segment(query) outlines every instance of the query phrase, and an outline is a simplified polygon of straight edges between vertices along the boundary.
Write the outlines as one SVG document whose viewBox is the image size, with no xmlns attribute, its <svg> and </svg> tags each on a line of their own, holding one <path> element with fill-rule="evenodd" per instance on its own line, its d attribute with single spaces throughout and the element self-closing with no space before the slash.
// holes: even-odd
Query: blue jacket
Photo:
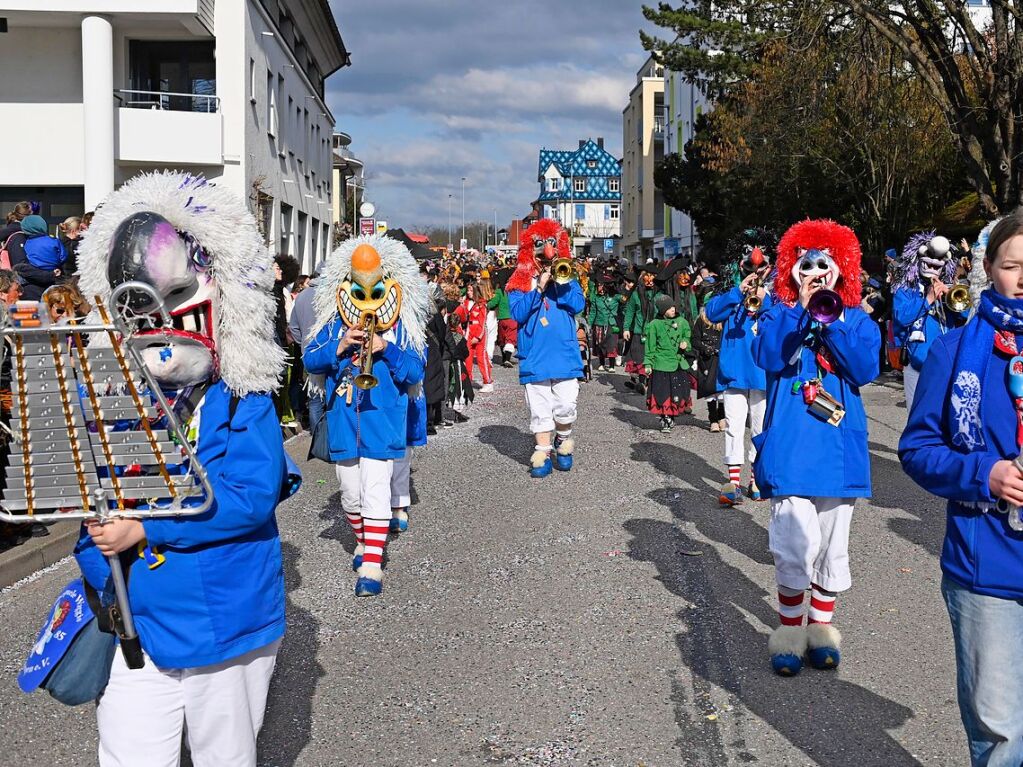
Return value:
<svg viewBox="0 0 1023 767">
<path fill-rule="evenodd" d="M 337 355 L 338 345 L 347 328 L 337 315 L 306 346 L 303 356 L 306 371 L 326 375 L 327 421 L 331 460 L 340 461 L 362 457 L 380 460 L 392 460 L 403 456 L 407 448 L 409 398 L 408 387 L 422 382 L 424 373 L 424 358 L 408 346 L 400 320 L 394 329 L 395 342 L 389 342 L 384 350 L 373 356 L 373 373 L 380 383 L 371 389 L 363 390 L 353 387 L 350 405 L 345 395 L 335 393 L 344 378 L 357 376 L 358 346 L 340 359 Z"/>
<path fill-rule="evenodd" d="M 25 252 L 29 262 L 38 269 L 53 270 L 61 266 L 67 258 L 67 252 L 63 244 L 56 238 L 46 235 L 39 235 L 27 239 L 24 245 Z"/>
<path fill-rule="evenodd" d="M 905 472 L 926 491 L 948 500 L 945 537 L 941 557 L 942 570 L 950 577 L 975 593 L 1015 600 L 1023 599 L 1023 535 L 1010 529 L 1005 514 L 989 510 L 998 500 L 991 495 L 988 481 L 991 470 L 998 460 L 1015 458 L 1020 451 L 1016 444 L 1016 414 L 1006 386 L 1008 358 L 992 352 L 982 383 L 981 422 L 986 449 L 968 454 L 952 447 L 946 419 L 955 360 L 963 334 L 963 329 L 953 329 L 933 343 L 919 381 L 909 419 L 899 444 L 899 455 Z"/>
<path fill-rule="evenodd" d="M 210 387 L 202 403 L 196 452 L 210 480 L 215 503 L 209 512 L 195 517 L 148 519 L 143 522 L 148 542 L 165 556 L 167 561 L 152 571 L 136 557 L 130 566 L 129 597 L 142 646 L 157 665 L 166 668 L 190 668 L 223 662 L 278 640 L 285 631 L 285 596 L 280 541 L 274 512 L 280 496 L 286 464 L 279 423 L 270 396 L 253 393 L 238 400 L 236 412 L 229 423 L 230 393 L 222 381 Z M 74 552 L 84 575 L 99 592 L 107 586 L 109 566 L 84 529 Z"/>
<path fill-rule="evenodd" d="M 849 498 L 869 498 L 871 493 L 867 424 L 859 389 L 879 375 L 880 332 L 876 323 L 860 308 L 845 308 L 843 317 L 820 329 L 822 341 L 834 361 L 835 373 L 822 373 L 823 388 L 845 407 L 846 415 L 836 427 L 809 411 L 801 392 L 792 388 L 799 382 L 817 377 L 817 355 L 804 343 L 812 321 L 800 305 L 792 307 L 779 303 L 759 318 L 757 336 L 753 344 L 753 356 L 767 374 L 767 400 L 763 432 L 753 439 L 758 452 L 754 467 L 757 484 L 765 497 L 790 495 Z M 796 364 L 790 364 L 798 350 Z"/>
<path fill-rule="evenodd" d="M 577 335 L 575 316 L 585 310 L 585 297 L 578 282 L 574 280 L 560 285 L 551 280 L 542 295 L 537 289 L 528 292 L 514 291 L 509 292 L 509 303 L 512 317 L 518 325 L 518 342 L 519 376 L 521 384 L 552 380 L 577 378 L 582 376 L 583 366 Z"/>
<path fill-rule="evenodd" d="M 424 386 L 413 387 L 415 391 L 415 396 L 410 392 L 407 415 L 407 446 L 418 447 L 427 445 L 427 404 Z M 425 377 L 426 355 L 427 350 L 424 349 L 422 356 L 423 368 Z"/>
<path fill-rule="evenodd" d="M 949 327 L 943 324 L 929 311 L 932 306 L 927 303 L 925 294 L 922 289 L 903 287 L 894 292 L 893 299 L 893 336 L 897 345 L 908 349 L 910 366 L 920 372 L 928 356 L 931 346 L 936 339 L 948 332 Z M 922 330 L 925 339 L 919 341 L 908 341 L 918 320 L 922 320 Z M 966 320 L 966 313 L 947 313 L 955 328 Z"/>
<path fill-rule="evenodd" d="M 722 390 L 729 388 L 765 390 L 766 386 L 766 377 L 763 369 L 753 359 L 752 346 L 755 335 L 754 327 L 758 317 L 750 316 L 743 304 L 744 297 L 738 285 L 730 290 L 707 301 L 704 309 L 707 319 L 712 323 L 723 323 L 717 374 L 718 387 Z M 760 317 L 774 304 L 769 294 L 764 297 Z"/>
</svg>

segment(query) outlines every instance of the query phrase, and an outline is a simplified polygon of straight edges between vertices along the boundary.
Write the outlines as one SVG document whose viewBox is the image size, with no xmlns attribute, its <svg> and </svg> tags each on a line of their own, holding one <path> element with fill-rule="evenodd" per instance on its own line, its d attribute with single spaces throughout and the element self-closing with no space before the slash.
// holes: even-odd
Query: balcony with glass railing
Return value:
<svg viewBox="0 0 1023 767">
<path fill-rule="evenodd" d="M 147 164 L 223 165 L 223 130 L 220 99 L 215 94 L 119 89 L 114 92 L 117 106 L 116 158 L 121 162 Z"/>
</svg>

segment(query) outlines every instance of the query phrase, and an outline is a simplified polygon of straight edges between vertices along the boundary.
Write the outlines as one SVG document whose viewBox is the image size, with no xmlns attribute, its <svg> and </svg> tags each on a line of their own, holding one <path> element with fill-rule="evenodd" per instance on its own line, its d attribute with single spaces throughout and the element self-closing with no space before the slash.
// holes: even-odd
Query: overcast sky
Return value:
<svg viewBox="0 0 1023 767">
<path fill-rule="evenodd" d="M 645 24 L 639 0 L 380 0 L 330 0 L 353 64 L 327 80 L 328 102 L 340 128 L 353 136 L 352 150 L 366 165 L 368 197 L 392 227 L 447 226 L 449 193 L 454 228 L 461 222 L 461 177 L 466 175 L 465 220 L 493 220 L 496 208 L 500 227 L 527 213 L 537 194 L 536 167 L 540 147 L 571 149 L 583 138 L 604 136 L 607 149 L 620 158 L 622 145 L 621 113 L 644 57 L 637 30 Z"/>
</svg>

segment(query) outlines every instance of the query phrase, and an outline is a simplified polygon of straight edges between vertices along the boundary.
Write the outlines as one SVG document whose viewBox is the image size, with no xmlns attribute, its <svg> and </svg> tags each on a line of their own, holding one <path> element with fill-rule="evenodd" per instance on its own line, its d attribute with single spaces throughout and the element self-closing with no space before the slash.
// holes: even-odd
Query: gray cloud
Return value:
<svg viewBox="0 0 1023 767">
<path fill-rule="evenodd" d="M 366 163 L 370 193 L 393 218 L 407 224 L 444 224 L 447 220 L 447 193 L 455 193 L 460 221 L 460 176 L 467 175 L 467 218 L 490 218 L 497 207 L 502 224 L 525 213 L 536 194 L 535 166 L 540 145 L 571 148 L 579 138 L 605 136 L 611 151 L 620 151 L 621 113 L 643 55 L 636 31 L 645 24 L 638 3 L 605 0 L 488 2 L 401 0 L 331 2 L 353 63 L 328 82 L 328 99 L 341 127 L 353 133 L 353 148 Z"/>
</svg>

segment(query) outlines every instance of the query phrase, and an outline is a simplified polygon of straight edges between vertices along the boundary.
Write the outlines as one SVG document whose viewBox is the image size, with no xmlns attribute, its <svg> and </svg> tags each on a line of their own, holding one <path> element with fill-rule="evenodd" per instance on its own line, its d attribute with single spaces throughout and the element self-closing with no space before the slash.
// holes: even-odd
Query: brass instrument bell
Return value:
<svg viewBox="0 0 1023 767">
<path fill-rule="evenodd" d="M 553 261 L 551 265 L 551 273 L 554 280 L 557 284 L 565 284 L 576 278 L 576 271 L 571 259 L 565 258 L 558 258 Z"/>
<path fill-rule="evenodd" d="M 945 304 L 947 309 L 953 312 L 959 313 L 968 309 L 972 305 L 968 285 L 960 283 L 950 287 L 945 296 Z"/>
<path fill-rule="evenodd" d="M 743 302 L 745 308 L 748 312 L 755 313 L 760 311 L 763 305 L 763 300 L 756 294 L 763 283 L 759 278 L 755 278 L 751 283 L 749 291 L 745 297 Z"/>
</svg>

